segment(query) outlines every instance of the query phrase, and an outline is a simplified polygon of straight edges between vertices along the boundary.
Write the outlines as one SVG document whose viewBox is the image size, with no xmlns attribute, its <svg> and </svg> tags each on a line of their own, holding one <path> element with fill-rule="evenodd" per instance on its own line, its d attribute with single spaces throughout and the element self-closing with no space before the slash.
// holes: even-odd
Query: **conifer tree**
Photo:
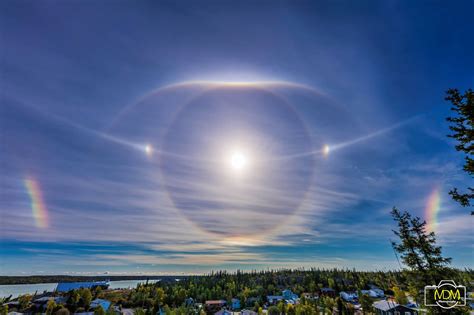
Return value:
<svg viewBox="0 0 474 315">
<path fill-rule="evenodd" d="M 445 98 L 445 100 L 450 101 L 452 106 L 451 110 L 457 114 L 453 117 L 448 117 L 447 121 L 451 123 L 449 127 L 453 134 L 448 135 L 448 136 L 457 140 L 456 150 L 461 151 L 465 153 L 465 162 L 463 170 L 474 178 L 474 161 L 473 157 L 474 153 L 474 92 L 472 89 L 468 89 L 464 94 L 461 94 L 458 89 L 449 89 Z M 459 193 L 456 187 L 450 191 L 451 197 L 465 207 L 470 206 L 472 201 L 474 198 L 474 187 L 468 187 L 466 193 Z M 474 214 L 473 210 L 470 215 Z"/>
<path fill-rule="evenodd" d="M 417 217 L 412 217 L 407 211 L 401 212 L 395 207 L 391 213 L 393 218 L 398 224 L 398 230 L 393 231 L 400 239 L 400 243 L 393 242 L 392 245 L 395 251 L 399 253 L 402 261 L 408 269 L 403 270 L 407 281 L 408 289 L 414 294 L 417 301 L 422 301 L 423 290 L 426 285 L 434 285 L 438 284 L 440 280 L 449 279 L 453 274 L 453 270 L 449 268 L 451 258 L 442 257 L 442 248 L 436 244 L 436 237 L 434 232 L 428 232 L 426 226 L 426 222 Z"/>
</svg>

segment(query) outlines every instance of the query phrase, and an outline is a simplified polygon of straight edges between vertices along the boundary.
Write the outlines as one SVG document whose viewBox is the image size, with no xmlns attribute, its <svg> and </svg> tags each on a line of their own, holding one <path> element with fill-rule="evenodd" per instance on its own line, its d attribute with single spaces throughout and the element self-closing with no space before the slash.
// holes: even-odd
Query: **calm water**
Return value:
<svg viewBox="0 0 474 315">
<path fill-rule="evenodd" d="M 53 291 L 56 287 L 58 283 L 42 283 L 38 284 L 29 284 L 7 285 L 0 285 L 0 297 L 4 297 L 12 295 L 14 297 L 25 294 L 34 294 L 35 292 L 40 293 L 44 291 Z M 112 289 L 127 288 L 131 288 L 135 287 L 139 283 L 145 283 L 147 280 L 126 280 L 122 281 L 111 281 L 109 288 Z M 150 283 L 156 282 L 160 280 L 149 280 L 149 284 Z"/>
</svg>

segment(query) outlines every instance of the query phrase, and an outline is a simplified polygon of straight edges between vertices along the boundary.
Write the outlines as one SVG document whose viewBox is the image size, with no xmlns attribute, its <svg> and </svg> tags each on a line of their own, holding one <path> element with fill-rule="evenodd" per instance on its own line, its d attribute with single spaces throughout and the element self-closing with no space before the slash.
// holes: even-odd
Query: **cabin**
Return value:
<svg viewBox="0 0 474 315">
<path fill-rule="evenodd" d="M 105 281 L 97 281 L 95 282 L 61 282 L 57 284 L 56 291 L 59 292 L 67 292 L 69 291 L 83 288 L 94 289 L 99 287 L 103 289 L 107 289 L 110 285 L 109 282 Z"/>
<path fill-rule="evenodd" d="M 340 296 L 344 301 L 349 302 L 357 302 L 358 300 L 358 294 L 355 292 L 349 292 L 341 291 L 340 294 Z"/>
<path fill-rule="evenodd" d="M 377 315 L 418 315 L 418 312 L 414 309 L 398 304 L 394 302 L 390 302 L 386 300 L 381 300 L 383 301 L 378 301 L 374 303 L 373 302 L 373 306 Z"/>
<path fill-rule="evenodd" d="M 267 298 L 267 302 L 270 304 L 276 304 L 280 301 L 284 300 L 283 296 L 278 296 L 270 295 L 265 298 Z"/>
<path fill-rule="evenodd" d="M 282 291 L 282 296 L 283 296 L 285 300 L 296 300 L 298 299 L 298 295 L 293 293 L 290 289 L 287 289 Z"/>
<path fill-rule="evenodd" d="M 380 298 L 384 296 L 382 292 L 382 295 L 381 295 L 375 291 L 371 289 L 372 290 L 361 290 L 361 293 L 364 295 L 368 295 L 369 297 L 376 298 Z"/>
<path fill-rule="evenodd" d="M 305 293 L 302 293 L 302 297 L 306 299 L 307 300 L 316 300 L 320 297 L 316 294 L 307 292 L 303 292 Z"/>
<path fill-rule="evenodd" d="M 234 310 L 239 309 L 241 308 L 241 304 L 240 299 L 234 298 L 232 298 L 231 303 L 231 308 Z"/>
<path fill-rule="evenodd" d="M 375 296 L 375 297 L 379 297 L 380 298 L 385 296 L 385 292 L 381 289 L 378 287 L 374 285 L 369 285 L 370 291 L 372 291 Z M 370 294 L 369 295 L 370 297 Z"/>
<path fill-rule="evenodd" d="M 92 301 L 91 300 L 90 307 L 92 309 L 94 309 L 100 306 L 101 306 L 103 310 L 107 311 L 109 308 L 111 304 L 111 302 L 107 300 L 101 299 L 96 299 Z"/>
</svg>

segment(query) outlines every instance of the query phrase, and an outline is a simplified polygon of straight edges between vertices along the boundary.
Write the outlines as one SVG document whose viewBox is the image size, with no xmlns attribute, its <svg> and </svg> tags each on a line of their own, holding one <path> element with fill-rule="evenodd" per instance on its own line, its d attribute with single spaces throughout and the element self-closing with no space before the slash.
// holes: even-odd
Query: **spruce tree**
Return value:
<svg viewBox="0 0 474 315">
<path fill-rule="evenodd" d="M 419 293 L 417 300 L 421 300 L 422 289 L 427 285 L 435 285 L 440 281 L 451 275 L 451 269 L 448 267 L 452 258 L 446 258 L 442 256 L 442 248 L 436 244 L 436 237 L 434 232 L 428 232 L 426 228 L 426 222 L 417 217 L 412 217 L 407 211 L 401 212 L 395 207 L 391 213 L 393 218 L 398 224 L 398 230 L 393 231 L 400 239 L 399 243 L 393 242 L 392 245 L 396 252 L 400 254 L 402 261 L 407 268 L 404 272 L 408 283 L 408 287 L 413 288 L 415 292 Z"/>
<path fill-rule="evenodd" d="M 465 162 L 463 170 L 470 175 L 474 177 L 474 159 L 472 158 L 474 154 L 474 92 L 472 89 L 468 89 L 464 94 L 461 94 L 458 89 L 449 89 L 445 98 L 445 100 L 450 101 L 452 106 L 451 110 L 456 113 L 454 117 L 448 117 L 447 121 L 451 123 L 449 127 L 453 134 L 448 135 L 448 136 L 457 140 L 456 150 L 461 151 L 465 153 Z M 460 203 L 464 207 L 470 206 L 472 201 L 474 198 L 474 187 L 468 187 L 466 193 L 459 193 L 456 187 L 449 192 L 453 199 Z M 470 215 L 474 214 L 473 210 Z"/>
</svg>

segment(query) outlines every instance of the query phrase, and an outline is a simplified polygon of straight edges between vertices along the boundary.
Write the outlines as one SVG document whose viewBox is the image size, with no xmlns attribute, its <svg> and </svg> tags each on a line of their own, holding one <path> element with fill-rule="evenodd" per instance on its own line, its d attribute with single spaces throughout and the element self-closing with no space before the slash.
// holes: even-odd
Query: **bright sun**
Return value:
<svg viewBox="0 0 474 315">
<path fill-rule="evenodd" d="M 240 171 L 244 169 L 247 165 L 248 161 L 246 155 L 239 151 L 236 151 L 232 153 L 230 159 L 230 164 L 233 170 Z"/>
</svg>

